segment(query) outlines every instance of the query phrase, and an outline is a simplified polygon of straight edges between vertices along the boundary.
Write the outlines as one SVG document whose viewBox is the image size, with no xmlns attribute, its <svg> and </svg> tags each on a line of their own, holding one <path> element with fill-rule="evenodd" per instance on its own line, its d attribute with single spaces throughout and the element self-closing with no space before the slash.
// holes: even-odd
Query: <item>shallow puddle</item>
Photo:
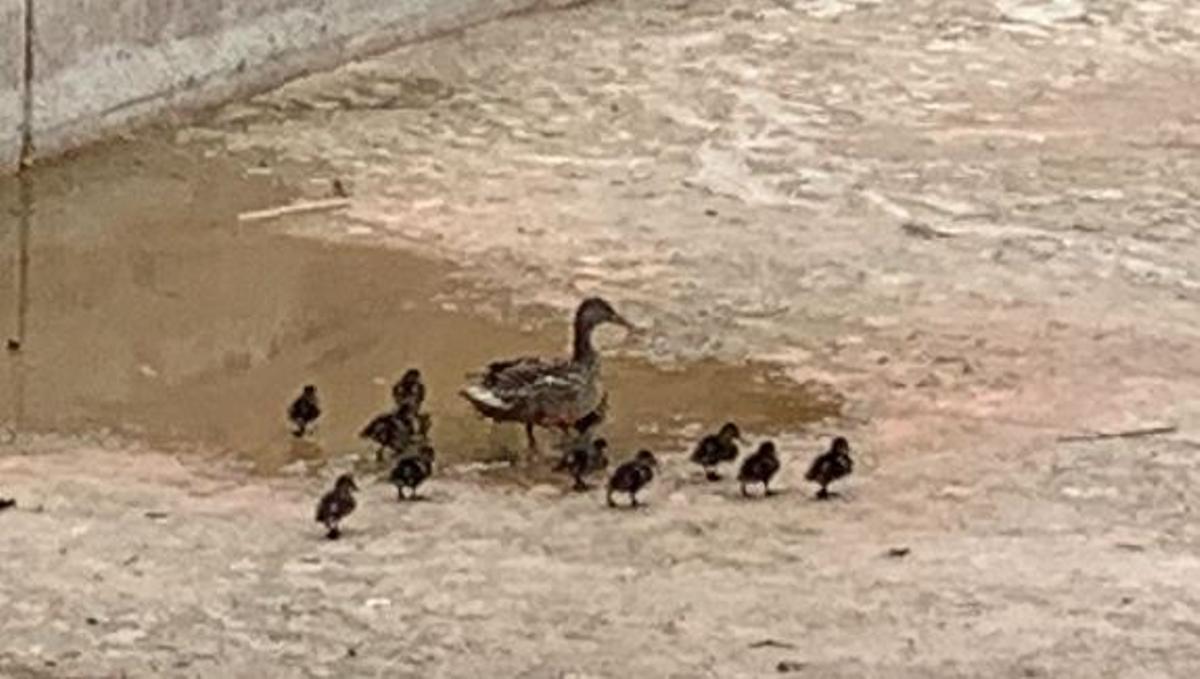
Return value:
<svg viewBox="0 0 1200 679">
<path fill-rule="evenodd" d="M 460 461 L 501 459 L 524 444 L 519 426 L 493 428 L 456 395 L 466 373 L 496 358 L 529 353 L 558 353 L 567 347 L 566 319 L 538 317 L 507 323 L 464 312 L 444 301 L 455 292 L 451 268 L 401 252 L 327 243 L 279 234 L 277 224 L 238 224 L 239 212 L 287 203 L 293 194 L 272 176 L 171 143 L 155 132 L 141 139 L 97 147 L 31 172 L 29 186 L 33 212 L 23 237 L 20 193 L 15 178 L 0 179 L 0 319 L 7 335 L 21 339 L 21 350 L 8 353 L 0 379 L 0 420 L 9 431 L 95 435 L 110 431 L 165 447 L 228 451 L 268 473 L 298 462 L 370 450 L 356 435 L 368 419 L 390 404 L 389 386 L 408 366 L 420 366 L 430 390 L 428 408 L 435 416 L 434 439 L 443 460 Z M 770 367 L 702 363 L 667 371 L 636 359 L 618 358 L 604 364 L 612 416 L 606 432 L 621 454 L 636 445 L 664 445 L 693 430 L 733 418 L 753 432 L 792 430 L 838 412 L 837 395 L 805 389 L 773 375 Z M 313 440 L 296 443 L 286 431 L 283 412 L 303 383 L 317 384 L 326 413 Z M 618 331 L 604 331 L 598 342 L 607 348 L 637 348 Z M 23 249 L 29 257 L 25 273 L 17 266 Z M 332 214 L 301 219 L 337 219 Z"/>
</svg>

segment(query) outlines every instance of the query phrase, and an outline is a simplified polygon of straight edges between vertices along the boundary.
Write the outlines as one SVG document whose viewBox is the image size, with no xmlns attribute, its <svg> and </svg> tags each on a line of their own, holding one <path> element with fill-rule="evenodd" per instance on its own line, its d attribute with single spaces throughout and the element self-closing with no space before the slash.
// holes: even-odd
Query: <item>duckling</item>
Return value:
<svg viewBox="0 0 1200 679">
<path fill-rule="evenodd" d="M 756 452 L 744 460 L 739 471 L 738 477 L 743 495 L 748 496 L 747 485 L 754 483 L 763 483 L 764 493 L 767 497 L 773 494 L 769 487 L 770 481 L 779 470 L 781 465 L 777 453 L 775 444 L 771 441 L 766 441 L 761 444 Z"/>
<path fill-rule="evenodd" d="M 321 413 L 317 396 L 316 387 L 312 385 L 305 385 L 302 393 L 290 406 L 288 410 L 288 418 L 296 428 L 293 434 L 297 439 L 304 436 L 312 424 L 320 417 Z"/>
<path fill-rule="evenodd" d="M 377 444 L 376 459 L 382 461 L 385 450 L 390 450 L 397 454 L 403 453 L 408 446 L 413 437 L 412 423 L 399 412 L 387 412 L 377 416 L 368 423 L 360 433 L 360 437 L 371 441 Z"/>
<path fill-rule="evenodd" d="M 828 499 L 832 494 L 828 490 L 828 486 L 835 481 L 850 475 L 853 470 L 853 461 L 850 456 L 850 446 L 844 437 L 838 436 L 833 440 L 829 450 L 815 459 L 806 474 L 806 480 L 820 484 L 820 489 L 815 497 L 820 500 Z"/>
<path fill-rule="evenodd" d="M 17 503 L 16 499 L 6 498 L 0 498 L 0 511 L 6 510 L 15 507 Z"/>
<path fill-rule="evenodd" d="M 327 539 L 334 540 L 341 536 L 340 522 L 354 511 L 356 507 L 356 501 L 353 494 L 358 488 L 351 474 L 343 474 L 337 478 L 334 488 L 323 496 L 318 503 L 315 520 L 327 526 Z"/>
<path fill-rule="evenodd" d="M 422 376 L 419 370 L 414 367 L 406 371 L 398 382 L 392 387 L 392 394 L 398 412 L 405 412 L 414 417 L 418 416 L 426 396 L 426 388 L 422 380 Z"/>
<path fill-rule="evenodd" d="M 554 471 L 567 472 L 574 478 L 573 490 L 582 492 L 589 489 L 589 485 L 583 480 L 584 476 L 606 469 L 608 465 L 608 459 L 605 453 L 608 444 L 605 438 L 598 438 L 590 442 L 582 441 L 567 449 Z"/>
<path fill-rule="evenodd" d="M 722 426 L 718 433 L 706 436 L 698 443 L 691 457 L 691 461 L 702 466 L 705 472 L 706 479 L 711 482 L 717 481 L 722 478 L 715 468 L 721 463 L 735 461 L 739 453 L 737 442 L 742 440 L 739 428 L 735 423 L 729 422 Z"/>
<path fill-rule="evenodd" d="M 630 494 L 631 506 L 636 508 L 639 504 L 636 495 L 640 490 L 652 481 L 658 465 L 657 458 L 649 451 L 641 449 L 633 459 L 624 463 L 617 468 L 609 481 L 606 498 L 609 507 L 617 507 L 613 497 L 614 492 L 623 492 Z"/>
<path fill-rule="evenodd" d="M 406 500 L 405 488 L 412 489 L 408 499 L 415 499 L 418 487 L 431 476 L 435 454 L 433 447 L 424 443 L 416 454 L 405 455 L 400 458 L 391 473 L 390 480 L 397 488 L 399 500 Z"/>
</svg>

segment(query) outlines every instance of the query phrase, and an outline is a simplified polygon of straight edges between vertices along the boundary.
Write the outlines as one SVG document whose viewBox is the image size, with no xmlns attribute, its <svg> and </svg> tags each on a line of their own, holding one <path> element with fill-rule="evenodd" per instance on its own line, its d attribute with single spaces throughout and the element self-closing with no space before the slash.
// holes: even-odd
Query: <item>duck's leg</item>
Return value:
<svg viewBox="0 0 1200 679">
<path fill-rule="evenodd" d="M 826 500 L 831 496 L 827 488 L 827 484 L 823 484 L 815 497 L 819 500 Z"/>
<path fill-rule="evenodd" d="M 639 502 L 636 496 L 636 491 L 630 493 L 631 503 L 631 507 L 634 508 L 639 507 Z"/>
<path fill-rule="evenodd" d="M 578 492 L 582 492 L 588 490 L 589 487 L 580 475 L 575 475 L 575 479 L 574 490 Z"/>
<path fill-rule="evenodd" d="M 709 482 L 713 482 L 720 481 L 722 477 L 716 470 L 714 467 L 705 467 L 705 477 Z"/>
<path fill-rule="evenodd" d="M 744 497 L 749 497 L 749 492 L 748 494 L 747 486 L 745 482 L 741 482 L 740 486 L 741 488 L 741 492 Z"/>
<path fill-rule="evenodd" d="M 327 539 L 332 540 L 336 540 L 341 537 L 341 532 L 337 522 L 331 522 L 327 524 L 328 531 L 327 534 Z"/>
<path fill-rule="evenodd" d="M 609 507 L 615 508 L 617 505 L 613 498 L 613 491 L 610 487 L 606 494 L 606 500 Z"/>
<path fill-rule="evenodd" d="M 764 480 L 764 493 L 767 498 L 771 496 L 775 493 L 769 487 L 769 480 Z"/>
</svg>

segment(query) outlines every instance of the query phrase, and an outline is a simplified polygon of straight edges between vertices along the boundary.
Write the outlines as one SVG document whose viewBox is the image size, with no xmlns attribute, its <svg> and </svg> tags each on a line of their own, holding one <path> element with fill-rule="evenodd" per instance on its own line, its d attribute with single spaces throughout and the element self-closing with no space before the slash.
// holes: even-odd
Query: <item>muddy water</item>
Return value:
<svg viewBox="0 0 1200 679">
<path fill-rule="evenodd" d="M 430 388 L 429 408 L 435 415 L 435 441 L 445 459 L 464 461 L 501 458 L 524 441 L 517 427 L 494 428 L 478 418 L 456 394 L 466 372 L 494 358 L 530 352 L 558 353 L 566 344 L 566 326 L 557 319 L 525 318 L 510 325 L 460 311 L 445 300 L 456 292 L 448 267 L 394 250 L 322 243 L 281 234 L 281 224 L 238 224 L 238 212 L 286 203 L 295 196 L 274 174 L 240 165 L 208 150 L 180 147 L 153 131 L 140 139 L 102 146 L 36 170 L 29 176 L 33 209 L 23 241 L 20 192 L 14 179 L 0 182 L 0 262 L 0 319 L 7 334 L 21 339 L 21 351 L 8 353 L 0 380 L 0 420 L 10 432 L 61 432 L 98 437 L 109 431 L 162 446 L 229 452 L 266 471 L 368 449 L 355 433 L 389 402 L 389 386 L 407 366 L 421 366 Z M 666 371 L 631 358 L 608 361 L 605 381 L 612 394 L 611 438 L 622 447 L 647 442 L 662 446 L 684 433 L 731 417 L 760 430 L 794 429 L 836 411 L 838 399 L 777 380 L 768 367 L 699 364 Z M 319 386 L 326 412 L 313 441 L 295 442 L 286 431 L 283 414 L 287 402 L 308 381 Z M 599 339 L 606 347 L 637 350 L 620 332 L 606 332 Z M 17 266 L 23 249 L 29 258 L 25 274 Z M 328 214 L 298 219 L 338 219 Z"/>
</svg>

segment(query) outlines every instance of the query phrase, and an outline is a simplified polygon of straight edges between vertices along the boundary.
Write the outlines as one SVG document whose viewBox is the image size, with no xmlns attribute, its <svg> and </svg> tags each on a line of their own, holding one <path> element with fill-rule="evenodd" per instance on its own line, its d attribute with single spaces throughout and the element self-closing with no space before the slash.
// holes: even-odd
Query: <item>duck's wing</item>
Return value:
<svg viewBox="0 0 1200 679">
<path fill-rule="evenodd" d="M 569 396 L 585 385 L 583 377 L 569 361 L 534 358 L 528 358 L 505 362 L 502 369 L 489 370 L 481 385 L 503 399 L 516 398 L 527 398 L 533 395 L 552 395 L 559 391 Z"/>
</svg>

